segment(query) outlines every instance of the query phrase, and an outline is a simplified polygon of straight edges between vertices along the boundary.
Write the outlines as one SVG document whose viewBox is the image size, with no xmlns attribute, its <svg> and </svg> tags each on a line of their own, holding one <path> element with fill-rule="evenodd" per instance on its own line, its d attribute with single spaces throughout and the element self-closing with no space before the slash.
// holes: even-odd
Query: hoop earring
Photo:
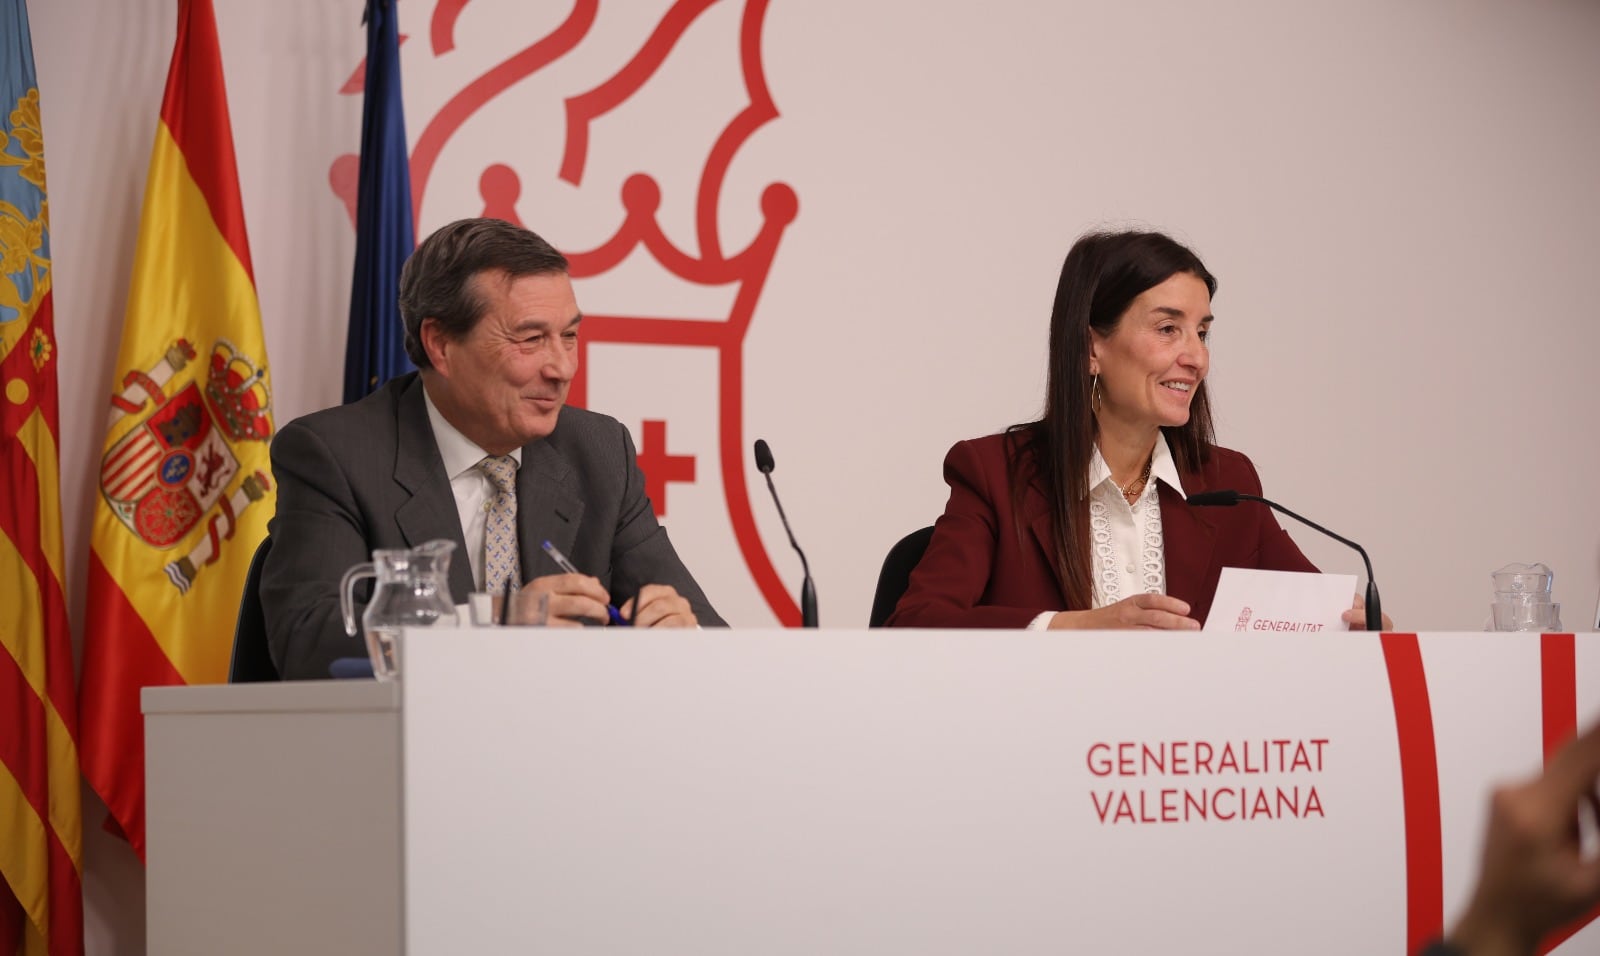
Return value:
<svg viewBox="0 0 1600 956">
<path fill-rule="evenodd" d="M 1091 412 L 1097 412 L 1100 404 L 1100 397 L 1098 391 L 1098 374 L 1095 374 L 1092 379 L 1091 392 Z"/>
</svg>

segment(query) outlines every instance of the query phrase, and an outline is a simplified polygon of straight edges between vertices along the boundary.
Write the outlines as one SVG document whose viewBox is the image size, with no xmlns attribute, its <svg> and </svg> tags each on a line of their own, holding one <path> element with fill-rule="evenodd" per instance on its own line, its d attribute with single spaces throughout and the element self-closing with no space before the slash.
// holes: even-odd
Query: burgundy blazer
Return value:
<svg viewBox="0 0 1600 956">
<path fill-rule="evenodd" d="M 1007 435 L 994 435 L 955 444 L 946 457 L 943 469 L 951 494 L 924 556 L 910 577 L 908 588 L 887 623 L 891 626 L 942 628 L 1022 628 L 1044 611 L 1087 610 L 1068 606 L 1055 561 L 1050 506 L 1036 484 L 1029 486 L 1020 505 L 1026 527 L 1019 529 L 1013 519 L 1011 484 L 1006 457 Z M 1167 593 L 1188 602 L 1195 620 L 1206 621 L 1222 567 L 1317 572 L 1265 505 L 1248 501 L 1232 507 L 1189 507 L 1178 490 L 1157 484 L 1163 527 Z M 1207 464 L 1198 471 L 1180 473 L 1187 493 L 1228 489 L 1260 496 L 1262 486 L 1253 465 L 1242 453 L 1215 447 Z"/>
</svg>

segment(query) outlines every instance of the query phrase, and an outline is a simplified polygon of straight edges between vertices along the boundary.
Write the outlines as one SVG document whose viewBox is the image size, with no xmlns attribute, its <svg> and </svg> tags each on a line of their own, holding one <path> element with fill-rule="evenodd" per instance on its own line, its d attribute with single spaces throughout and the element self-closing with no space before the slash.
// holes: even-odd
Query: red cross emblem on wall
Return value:
<svg viewBox="0 0 1600 956">
<path fill-rule="evenodd" d="M 667 450 L 666 422 L 662 420 L 644 420 L 643 425 L 642 445 L 637 455 L 637 462 L 645 476 L 646 493 L 650 498 L 655 515 L 659 520 L 667 515 L 667 483 L 672 482 L 692 483 L 695 478 L 695 456 L 669 454 Z"/>
</svg>

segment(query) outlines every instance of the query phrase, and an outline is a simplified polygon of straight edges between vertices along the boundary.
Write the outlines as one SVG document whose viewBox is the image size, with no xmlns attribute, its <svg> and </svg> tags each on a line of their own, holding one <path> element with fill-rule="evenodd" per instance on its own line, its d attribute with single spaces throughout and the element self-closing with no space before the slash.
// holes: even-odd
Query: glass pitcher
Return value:
<svg viewBox="0 0 1600 956">
<path fill-rule="evenodd" d="M 1515 562 L 1490 574 L 1495 587 L 1488 629 L 1500 631 L 1526 631 L 1549 632 L 1561 630 L 1560 604 L 1552 601 L 1553 571 L 1542 563 L 1525 564 Z"/>
<path fill-rule="evenodd" d="M 457 612 L 451 596 L 448 579 L 449 561 L 455 545 L 451 540 L 435 539 L 412 549 L 381 549 L 373 551 L 373 561 L 356 565 L 346 572 L 341 582 L 341 606 L 347 633 L 352 636 L 363 634 L 375 675 L 380 680 L 392 680 L 399 672 L 399 649 L 397 639 L 400 628 L 457 624 Z M 377 578 L 373 594 L 358 624 L 355 614 L 354 589 L 357 582 L 366 578 Z"/>
</svg>

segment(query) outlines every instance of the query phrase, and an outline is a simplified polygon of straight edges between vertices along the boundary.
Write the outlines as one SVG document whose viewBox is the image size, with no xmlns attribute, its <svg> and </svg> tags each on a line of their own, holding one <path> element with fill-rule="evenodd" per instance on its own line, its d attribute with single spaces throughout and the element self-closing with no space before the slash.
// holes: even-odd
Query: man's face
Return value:
<svg viewBox="0 0 1600 956">
<path fill-rule="evenodd" d="M 577 365 L 578 327 L 582 319 L 568 275 L 556 273 L 511 278 L 501 271 L 479 273 L 473 280 L 476 292 L 485 304 L 484 315 L 465 337 L 453 341 L 431 320 L 424 321 L 422 338 L 437 376 L 429 392 L 443 416 L 489 454 L 502 455 L 553 432 Z"/>
</svg>

